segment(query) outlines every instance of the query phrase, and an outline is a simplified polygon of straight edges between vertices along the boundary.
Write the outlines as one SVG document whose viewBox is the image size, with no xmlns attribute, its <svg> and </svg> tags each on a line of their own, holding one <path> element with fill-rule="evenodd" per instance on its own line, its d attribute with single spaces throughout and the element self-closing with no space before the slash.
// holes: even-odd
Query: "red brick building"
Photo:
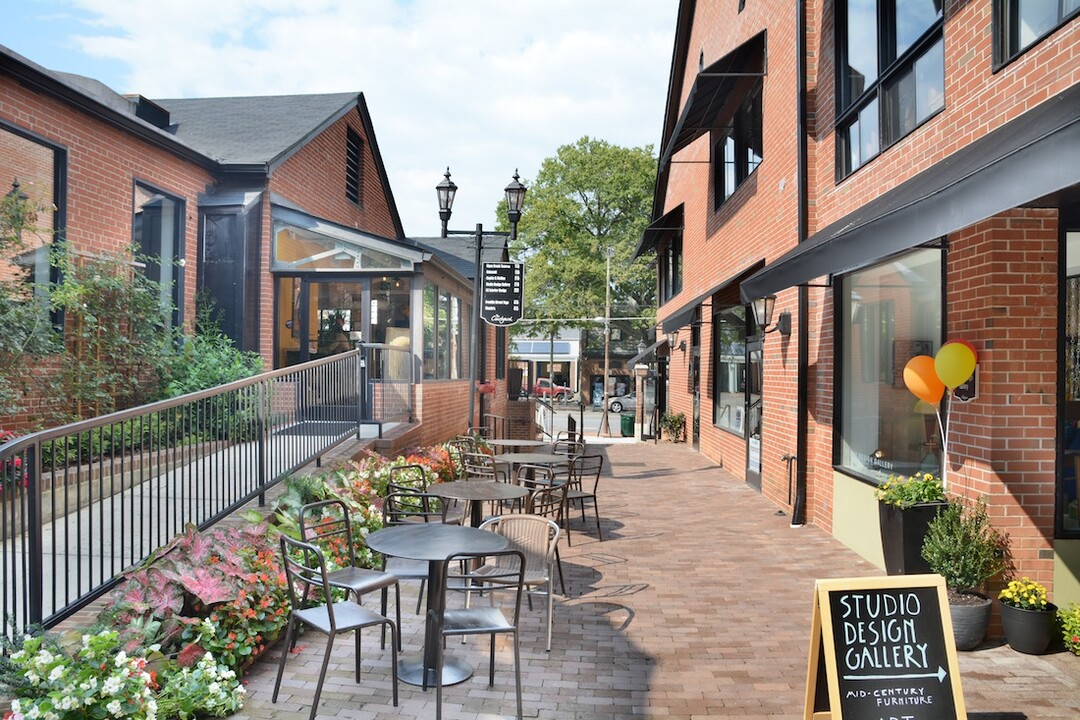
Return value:
<svg viewBox="0 0 1080 720">
<path fill-rule="evenodd" d="M 243 349 L 259 352 L 268 367 L 283 367 L 350 348 L 355 339 L 390 347 L 384 370 L 413 380 L 411 442 L 439 441 L 467 427 L 469 353 L 472 346 L 473 264 L 459 262 L 465 243 L 449 240 L 436 247 L 408 239 L 404 234 L 363 93 L 153 100 L 121 95 L 90 78 L 50 71 L 0 45 L 0 182 L 14 183 L 37 204 L 55 209 L 51 217 L 41 217 L 36 262 L 38 282 L 48 280 L 47 246 L 53 230 L 61 232 L 76 252 L 89 255 L 122 252 L 136 243 L 148 255 L 161 256 L 161 284 L 171 286 L 175 325 L 188 328 L 195 317 L 196 291 L 208 291 L 222 313 L 222 329 Z M 485 327 L 485 368 L 505 367 L 506 343 L 496 344 L 494 330 Z M 32 398 L 26 407 L 4 414 L 4 427 L 32 426 Z M 502 245 L 491 250 L 494 259 L 506 259 Z M 505 404 L 505 381 L 496 395 Z"/>
<path fill-rule="evenodd" d="M 657 254 L 660 329 L 669 339 L 667 411 L 686 413 L 688 441 L 768 497 L 794 520 L 819 525 L 878 565 L 882 559 L 873 489 L 891 474 L 945 470 L 950 491 L 987 498 L 995 526 L 1008 533 L 1017 570 L 1049 585 L 1056 603 L 1080 600 L 1080 523 L 1077 513 L 1080 401 L 1080 26 L 1077 3 L 844 1 L 820 2 L 685 0 L 680 5 L 652 221 L 637 252 Z M 973 398 L 951 403 L 948 457 L 943 459 L 934 416 L 904 386 L 903 368 L 914 355 L 932 355 L 954 338 L 972 343 L 979 361 Z M 775 295 L 774 314 L 766 328 L 755 322 L 751 301 Z"/>
</svg>

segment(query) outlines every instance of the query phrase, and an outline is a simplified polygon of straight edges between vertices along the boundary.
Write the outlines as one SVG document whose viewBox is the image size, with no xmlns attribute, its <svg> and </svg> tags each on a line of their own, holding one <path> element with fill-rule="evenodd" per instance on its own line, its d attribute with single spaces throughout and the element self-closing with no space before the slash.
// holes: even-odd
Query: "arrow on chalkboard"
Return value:
<svg viewBox="0 0 1080 720">
<path fill-rule="evenodd" d="M 900 679 L 921 679 L 936 678 L 940 681 L 943 681 L 947 674 L 944 668 L 939 666 L 937 673 L 917 674 L 887 675 L 874 675 L 870 676 L 850 675 L 843 676 L 843 679 L 847 681 L 874 681 Z"/>
</svg>

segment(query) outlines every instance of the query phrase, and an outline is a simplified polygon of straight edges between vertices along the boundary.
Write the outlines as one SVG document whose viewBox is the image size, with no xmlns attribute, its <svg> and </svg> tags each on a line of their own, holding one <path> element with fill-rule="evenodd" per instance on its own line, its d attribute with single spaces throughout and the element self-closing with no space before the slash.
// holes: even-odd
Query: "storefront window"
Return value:
<svg viewBox="0 0 1080 720">
<path fill-rule="evenodd" d="M 746 346 L 747 332 L 746 309 L 743 305 L 725 309 L 714 316 L 714 341 L 713 356 L 715 364 L 714 425 L 742 436 L 745 432 L 746 378 Z"/>
<path fill-rule="evenodd" d="M 934 355 L 940 346 L 942 331 L 942 252 L 938 249 L 921 249 L 893 260 L 843 277 L 839 291 L 837 324 L 840 330 L 839 465 L 870 480 L 883 481 L 892 473 L 907 474 L 918 471 L 941 473 L 941 451 L 933 408 L 915 399 L 903 382 L 903 367 L 916 355 Z"/>
<path fill-rule="evenodd" d="M 1080 537 L 1080 511 L 1078 507 L 1078 477 L 1080 473 L 1080 231 L 1066 233 L 1065 290 L 1065 301 L 1063 311 L 1064 331 L 1065 335 L 1064 380 L 1065 417 L 1063 442 L 1064 454 L 1058 479 L 1058 510 L 1061 521 L 1060 528 L 1066 534 L 1073 537 Z"/>
<path fill-rule="evenodd" d="M 465 350 L 469 342 L 468 324 L 464 321 L 468 308 L 462 300 L 436 285 L 429 284 L 424 287 L 423 320 L 423 374 L 425 379 L 459 379 L 465 376 L 468 355 Z"/>
</svg>

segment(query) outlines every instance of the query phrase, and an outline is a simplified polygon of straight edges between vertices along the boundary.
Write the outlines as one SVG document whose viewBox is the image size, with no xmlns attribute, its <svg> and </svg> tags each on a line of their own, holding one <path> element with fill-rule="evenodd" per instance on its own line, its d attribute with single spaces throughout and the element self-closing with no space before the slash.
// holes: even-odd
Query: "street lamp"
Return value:
<svg viewBox="0 0 1080 720">
<path fill-rule="evenodd" d="M 482 267 L 482 254 L 484 231 L 481 223 L 477 223 L 474 231 L 458 231 L 448 229 L 448 223 L 452 213 L 452 207 L 458 187 L 451 179 L 448 166 L 443 178 L 436 186 L 441 224 L 441 235 L 444 239 L 450 235 L 473 235 L 475 245 L 475 267 L 472 312 L 472 348 L 469 361 L 469 376 L 470 380 L 468 418 L 469 427 L 473 426 L 475 405 L 476 383 L 482 380 L 483 366 L 480 320 L 480 291 Z M 509 237 L 512 242 L 517 239 L 517 224 L 520 220 L 524 198 L 527 189 L 520 181 L 517 169 L 505 189 L 508 220 L 511 226 L 510 232 L 496 231 L 488 231 L 488 235 L 500 237 Z M 479 416 L 483 415 L 482 398 Z"/>
<path fill-rule="evenodd" d="M 605 307 L 604 328 L 605 340 L 604 357 L 603 404 L 603 411 L 601 424 L 597 435 L 604 434 L 610 435 L 610 430 L 608 413 L 609 405 L 607 396 L 610 373 L 610 342 L 611 330 L 610 326 L 611 314 L 611 290 L 610 269 L 611 259 L 615 253 L 615 248 L 608 245 L 605 249 L 606 268 L 605 283 Z"/>
</svg>

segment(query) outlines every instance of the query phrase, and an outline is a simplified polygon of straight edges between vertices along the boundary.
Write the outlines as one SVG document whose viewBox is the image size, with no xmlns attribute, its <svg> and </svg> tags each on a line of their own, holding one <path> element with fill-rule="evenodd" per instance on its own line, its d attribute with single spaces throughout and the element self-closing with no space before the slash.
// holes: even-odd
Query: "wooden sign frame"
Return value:
<svg viewBox="0 0 1080 720">
<path fill-rule="evenodd" d="M 804 720 L 844 720 L 845 705 L 858 702 L 883 705 L 868 715 L 866 708 L 848 716 L 848 720 L 879 720 L 937 718 L 945 717 L 966 720 L 967 716 L 962 692 L 956 651 L 944 580 L 937 574 L 920 575 L 827 579 L 817 580 L 814 595 L 804 711 Z M 919 605 L 919 613 L 900 622 L 893 617 L 891 626 L 913 643 L 920 638 L 936 644 L 933 648 L 921 648 L 938 667 L 896 672 L 884 671 L 879 675 L 841 675 L 837 658 L 838 643 L 832 602 L 833 594 L 852 592 L 851 598 L 840 596 L 840 601 L 848 610 L 862 598 L 883 600 L 888 596 L 900 604 Z M 924 637 L 918 638 L 920 628 L 917 618 L 926 599 L 936 600 L 936 615 L 931 626 L 923 620 Z M 842 643 L 848 642 L 850 636 L 863 634 L 863 623 L 844 623 Z M 853 683 L 863 680 L 892 686 L 869 692 L 854 688 Z M 900 644 L 888 654 L 889 643 L 880 647 L 886 661 L 913 657 L 904 653 L 898 655 Z M 866 623 L 867 634 L 879 637 L 879 630 Z M 932 707 L 935 697 L 939 700 L 937 707 Z M 950 701 L 954 711 L 946 710 Z M 903 645 L 904 650 L 911 652 L 911 647 Z M 847 693 L 847 704 L 841 690 Z M 942 688 L 936 696 L 934 688 Z M 912 683 L 917 687 L 904 687 Z"/>
</svg>

